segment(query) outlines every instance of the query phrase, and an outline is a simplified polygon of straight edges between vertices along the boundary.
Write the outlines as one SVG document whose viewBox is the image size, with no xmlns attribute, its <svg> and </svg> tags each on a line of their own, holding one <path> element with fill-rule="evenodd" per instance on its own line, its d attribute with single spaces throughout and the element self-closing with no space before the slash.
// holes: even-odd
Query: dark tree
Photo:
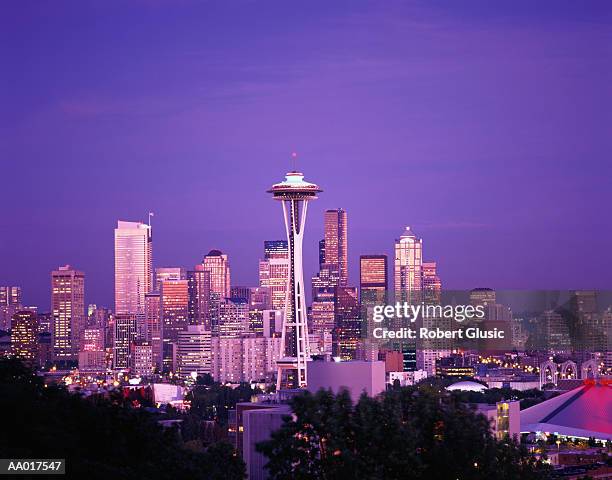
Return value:
<svg viewBox="0 0 612 480">
<path fill-rule="evenodd" d="M 374 400 L 363 395 L 354 407 L 346 391 L 337 395 L 322 390 L 314 395 L 307 393 L 294 399 L 292 404 L 294 415 L 286 418 L 282 428 L 273 434 L 270 440 L 257 446 L 269 458 L 268 469 L 273 479 L 407 479 L 498 479 L 503 480 L 548 478 L 548 467 L 534 460 L 522 446 L 509 439 L 498 441 L 492 436 L 487 418 L 477 414 L 467 405 L 428 386 L 417 388 L 394 389 Z"/>
<path fill-rule="evenodd" d="M 83 398 L 57 387 L 45 387 L 40 379 L 16 360 L 0 360 L 0 409 L 3 413 L 0 441 L 0 458 L 66 458 L 67 478 L 106 479 L 220 479 L 227 480 L 244 478 L 245 472 L 244 465 L 229 444 L 213 444 L 200 454 L 186 448 L 176 428 L 162 430 L 154 416 L 140 409 L 127 408 L 101 398 Z"/>
</svg>

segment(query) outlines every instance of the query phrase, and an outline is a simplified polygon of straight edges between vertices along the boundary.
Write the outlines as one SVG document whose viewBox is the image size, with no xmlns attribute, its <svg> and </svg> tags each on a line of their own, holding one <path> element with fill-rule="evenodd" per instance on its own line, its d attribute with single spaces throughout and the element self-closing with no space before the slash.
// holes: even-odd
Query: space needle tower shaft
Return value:
<svg viewBox="0 0 612 480">
<path fill-rule="evenodd" d="M 307 385 L 307 363 L 310 359 L 302 254 L 303 239 L 308 203 L 313 200 L 317 199 L 317 194 L 322 191 L 316 184 L 305 182 L 303 174 L 294 170 L 287 173 L 285 181 L 273 185 L 267 193 L 272 193 L 274 199 L 282 203 L 283 213 L 288 242 L 289 264 L 289 270 L 279 359 L 277 363 L 277 390 L 288 388 L 301 388 Z"/>
</svg>

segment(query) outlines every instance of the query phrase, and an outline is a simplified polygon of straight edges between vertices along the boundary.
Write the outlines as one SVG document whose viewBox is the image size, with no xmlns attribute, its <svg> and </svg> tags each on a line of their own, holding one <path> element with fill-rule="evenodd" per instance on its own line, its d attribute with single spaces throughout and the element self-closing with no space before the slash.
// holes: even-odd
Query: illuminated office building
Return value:
<svg viewBox="0 0 612 480">
<path fill-rule="evenodd" d="M 417 304 L 421 303 L 423 290 L 422 249 L 422 239 L 418 238 L 410 228 L 406 227 L 405 231 L 395 243 L 394 262 L 394 279 L 395 301 L 403 303 Z M 417 369 L 416 341 L 410 340 L 399 342 L 394 342 L 403 354 L 404 362 L 403 371 L 413 371 Z M 393 322 L 395 328 L 405 327 L 399 319 Z"/>
<path fill-rule="evenodd" d="M 11 351 L 13 356 L 21 360 L 28 365 L 33 366 L 37 363 L 38 357 L 38 324 L 36 314 L 30 311 L 18 311 L 13 315 L 11 327 Z"/>
<path fill-rule="evenodd" d="M 105 370 L 106 366 L 105 339 L 105 332 L 103 326 L 89 326 L 82 331 L 82 340 L 78 358 L 79 360 L 79 370 L 86 371 L 101 371 Z"/>
<path fill-rule="evenodd" d="M 210 287 L 211 293 L 216 294 L 219 299 L 229 298 L 231 294 L 230 279 L 230 267 L 227 254 L 223 254 L 220 250 L 211 250 L 204 258 L 202 264 L 205 270 L 210 272 Z"/>
<path fill-rule="evenodd" d="M 174 361 L 178 338 L 178 334 L 186 328 L 189 323 L 189 292 L 187 280 L 169 280 L 162 282 L 161 291 L 162 350 L 162 361 L 164 370 L 174 372 L 176 368 Z"/>
<path fill-rule="evenodd" d="M 104 351 L 104 331 L 102 327 L 88 327 L 83 330 L 82 336 L 81 351 Z"/>
<path fill-rule="evenodd" d="M 7 306 L 22 306 L 22 292 L 21 287 L 15 286 L 0 286 L 0 307 Z"/>
<path fill-rule="evenodd" d="M 211 272 L 205 268 L 203 264 L 199 264 L 194 266 L 194 270 L 187 272 L 187 276 L 189 293 L 189 323 L 193 325 L 202 325 L 209 329 L 211 328 L 211 313 L 210 309 L 211 303 L 211 283 L 210 276 Z"/>
<path fill-rule="evenodd" d="M 395 261 L 394 278 L 395 300 L 398 302 L 406 302 L 416 304 L 420 303 L 422 299 L 422 290 L 423 286 L 422 275 L 422 239 L 418 238 L 410 228 L 406 227 L 405 231 L 395 243 Z"/>
<path fill-rule="evenodd" d="M 369 360 L 370 361 L 378 359 L 378 343 L 372 336 L 372 332 L 375 327 L 373 320 L 373 308 L 377 305 L 385 305 L 388 300 L 388 255 L 380 254 L 378 255 L 364 255 L 360 256 L 360 300 L 362 323 L 362 335 L 363 339 L 360 345 L 362 353 L 358 355 L 359 359 Z"/>
<path fill-rule="evenodd" d="M 153 356 L 153 348 L 150 342 L 139 340 L 132 343 L 131 362 L 131 372 L 133 375 L 145 377 L 153 374 L 155 369 L 154 357 Z"/>
<path fill-rule="evenodd" d="M 265 240 L 264 243 L 264 259 L 281 258 L 288 259 L 288 242 L 285 240 Z"/>
<path fill-rule="evenodd" d="M 209 325 L 206 326 L 215 334 L 218 330 L 219 314 L 220 304 L 231 296 L 230 275 L 230 267 L 227 255 L 218 250 L 212 250 L 203 258 L 202 267 L 203 270 L 209 272 L 210 279 L 209 302 L 208 309 Z"/>
<path fill-rule="evenodd" d="M 320 290 L 317 296 L 313 301 L 311 305 L 311 326 L 310 331 L 315 334 L 322 336 L 325 334 L 331 334 L 335 326 L 336 291 L 334 287 L 328 290 Z"/>
<path fill-rule="evenodd" d="M 259 261 L 259 286 L 268 289 L 270 297 L 270 304 L 267 306 L 275 309 L 284 309 L 286 300 L 289 271 L 289 262 L 288 243 L 284 240 L 270 240 L 264 242 L 264 259 Z"/>
<path fill-rule="evenodd" d="M 428 339 L 420 341 L 420 347 L 417 352 L 417 369 L 426 371 L 428 376 L 434 376 L 436 373 L 436 367 L 437 361 L 450 355 L 451 354 L 452 340 L 446 339 Z M 423 262 L 423 301 L 429 305 L 441 305 L 442 288 L 441 281 L 438 275 L 436 262 Z M 451 330 L 452 319 L 441 317 L 439 318 L 430 316 L 422 319 L 422 326 L 431 329 L 439 328 L 445 331 Z"/>
<path fill-rule="evenodd" d="M 118 370 L 122 370 L 130 368 L 131 364 L 131 349 L 132 345 L 137 339 L 137 314 L 124 314 L 116 314 L 114 318 L 115 323 L 114 327 L 113 367 Z"/>
<path fill-rule="evenodd" d="M 360 298 L 362 305 L 373 305 L 377 304 L 381 305 L 387 303 L 388 277 L 387 255 L 382 254 L 380 255 L 360 255 Z"/>
<path fill-rule="evenodd" d="M 151 292 L 145 295 L 145 315 L 146 335 L 144 340 L 150 343 L 152 351 L 154 365 L 161 371 L 163 367 L 162 362 L 163 355 L 162 338 L 161 302 L 161 294 L 158 292 Z"/>
<path fill-rule="evenodd" d="M 118 221 L 117 227 L 114 232 L 115 238 L 114 242 L 115 248 L 115 314 L 131 314 L 144 315 L 145 307 L 145 295 L 151 291 L 153 286 L 152 255 L 152 231 L 150 225 L 137 222 Z"/>
<path fill-rule="evenodd" d="M 183 378 L 201 376 L 205 374 L 212 374 L 212 341 L 211 332 L 202 325 L 189 325 L 184 331 L 179 332 L 177 357 L 178 367 L 178 374 Z"/>
<path fill-rule="evenodd" d="M 106 328 L 108 322 L 109 316 L 112 314 L 108 308 L 100 307 L 96 305 L 89 305 L 88 308 L 87 321 L 87 325 L 93 327 L 101 327 Z"/>
<path fill-rule="evenodd" d="M 333 337 L 333 355 L 343 360 L 356 360 L 358 347 L 360 341 L 362 337 L 362 321 L 358 298 L 357 287 L 337 287 L 335 297 L 335 325 L 332 333 Z"/>
<path fill-rule="evenodd" d="M 181 267 L 159 267 L 155 269 L 155 288 L 160 291 L 162 282 L 168 280 L 186 280 L 186 274 L 185 270 Z"/>
<path fill-rule="evenodd" d="M 325 239 L 321 239 L 318 244 L 319 264 L 320 268 L 325 262 Z"/>
<path fill-rule="evenodd" d="M 437 272 L 437 262 L 423 262 L 422 266 L 423 274 L 423 295 L 425 303 L 434 304 L 441 304 L 441 281 Z"/>
<path fill-rule="evenodd" d="M 51 312 L 53 319 L 52 329 L 54 358 L 59 361 L 66 360 L 77 360 L 81 332 L 86 324 L 84 297 L 84 284 L 85 278 L 84 273 L 66 265 L 51 272 Z"/>
<path fill-rule="evenodd" d="M 259 286 L 268 289 L 270 296 L 270 306 L 274 309 L 284 309 L 286 301 L 288 278 L 290 268 L 288 258 L 275 257 L 259 261 Z"/>
<path fill-rule="evenodd" d="M 213 337 L 212 345 L 213 353 L 212 359 L 213 363 L 213 378 L 217 381 L 223 383 L 229 382 L 236 383 L 243 381 L 243 343 L 242 338 Z"/>
<path fill-rule="evenodd" d="M 312 296 L 313 300 L 316 299 L 320 292 L 324 292 L 332 290 L 336 287 L 340 286 L 340 275 L 338 265 L 325 263 L 320 266 L 320 271 L 311 278 Z"/>
<path fill-rule="evenodd" d="M 227 299 L 220 304 L 219 313 L 218 335 L 225 338 L 237 338 L 248 333 L 250 328 L 249 307 L 248 303 L 244 299 L 238 298 Z"/>
<path fill-rule="evenodd" d="M 339 272 L 339 286 L 346 286 L 348 283 L 348 240 L 347 235 L 348 231 L 347 224 L 347 212 L 340 208 L 333 210 L 326 210 L 324 216 L 324 225 L 325 237 L 324 239 L 325 259 L 324 263 L 336 265 Z"/>
<path fill-rule="evenodd" d="M 264 310 L 262 313 L 262 336 L 267 338 L 276 337 L 280 338 L 282 331 L 283 320 L 284 310 Z"/>
<path fill-rule="evenodd" d="M 7 331 L 11 329 L 12 317 L 17 311 L 21 310 L 22 305 L 21 294 L 22 296 L 21 287 L 13 286 L 0 286 L 0 330 Z"/>
<path fill-rule="evenodd" d="M 250 292 L 249 299 L 250 297 L 249 308 L 251 310 L 264 310 L 269 309 L 271 304 L 270 299 L 270 293 L 269 288 L 265 287 L 251 287 Z"/>
</svg>

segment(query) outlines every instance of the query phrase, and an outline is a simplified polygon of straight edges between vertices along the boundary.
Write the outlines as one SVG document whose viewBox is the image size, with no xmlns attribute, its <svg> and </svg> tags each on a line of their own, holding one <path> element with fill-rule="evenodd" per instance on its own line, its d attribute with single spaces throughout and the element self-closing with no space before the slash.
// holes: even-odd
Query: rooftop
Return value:
<svg viewBox="0 0 612 480">
<path fill-rule="evenodd" d="M 566 436 L 587 438 L 592 437 L 600 439 L 612 439 L 612 386 L 603 383 L 585 385 L 526 409 L 521 412 L 521 432 L 548 432 Z"/>
<path fill-rule="evenodd" d="M 460 381 L 446 387 L 446 391 L 464 391 L 481 392 L 487 389 L 487 387 L 481 383 L 470 381 Z"/>
</svg>

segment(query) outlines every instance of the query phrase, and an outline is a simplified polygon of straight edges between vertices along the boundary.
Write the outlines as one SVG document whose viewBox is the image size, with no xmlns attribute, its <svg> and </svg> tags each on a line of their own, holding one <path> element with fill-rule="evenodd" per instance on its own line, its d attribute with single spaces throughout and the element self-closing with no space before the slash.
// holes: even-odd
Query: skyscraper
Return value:
<svg viewBox="0 0 612 480">
<path fill-rule="evenodd" d="M 319 242 L 318 246 L 319 246 L 318 250 L 319 254 L 319 263 L 320 269 L 322 266 L 325 262 L 325 239 L 321 239 Z"/>
<path fill-rule="evenodd" d="M 153 362 L 156 367 L 161 371 L 163 367 L 162 362 L 162 332 L 161 309 L 161 293 L 157 292 L 150 292 L 145 295 L 145 317 L 146 333 L 145 340 L 151 344 Z"/>
<path fill-rule="evenodd" d="M 360 298 L 362 305 L 386 304 L 387 300 L 388 280 L 388 262 L 387 255 L 382 254 L 380 255 L 360 255 Z"/>
<path fill-rule="evenodd" d="M 84 273 L 66 265 L 51 272 L 51 304 L 53 321 L 52 328 L 54 359 L 59 360 L 77 360 L 81 331 L 86 325 L 84 294 Z"/>
<path fill-rule="evenodd" d="M 186 274 L 185 270 L 181 267 L 159 267 L 155 269 L 155 288 L 159 290 L 161 289 L 161 282 L 168 280 L 182 280 L 186 279 Z"/>
<path fill-rule="evenodd" d="M 202 262 L 202 270 L 208 272 L 210 285 L 209 287 L 208 306 L 208 317 L 209 325 L 206 326 L 215 334 L 217 333 L 219 318 L 219 306 L 225 299 L 231 297 L 231 288 L 230 267 L 227 254 L 224 254 L 219 250 L 212 249 L 204 258 Z"/>
<path fill-rule="evenodd" d="M 327 292 L 331 291 L 340 285 L 340 276 L 338 266 L 339 265 L 324 263 L 320 265 L 320 271 L 312 277 L 311 281 L 313 302 L 316 299 L 320 292 Z"/>
<path fill-rule="evenodd" d="M 153 356 L 153 348 L 150 342 L 140 340 L 134 341 L 131 346 L 131 366 L 133 374 L 139 376 L 148 376 L 154 373 L 155 368 L 155 364 Z"/>
<path fill-rule="evenodd" d="M 95 327 L 91 326 L 93 327 L 88 327 L 83 330 L 82 334 L 81 351 L 104 351 L 104 330 L 100 327 Z"/>
<path fill-rule="evenodd" d="M 268 240 L 264 242 L 264 259 L 259 262 L 259 286 L 268 288 L 270 296 L 270 306 L 274 309 L 283 309 L 285 305 L 289 271 L 289 257 L 288 242 L 285 240 Z"/>
<path fill-rule="evenodd" d="M 361 337 L 361 314 L 359 306 L 357 287 L 337 287 L 335 297 L 335 324 L 333 332 L 333 355 L 343 360 L 357 360 L 356 355 L 359 341 Z"/>
<path fill-rule="evenodd" d="M 238 338 L 249 332 L 250 325 L 249 318 L 249 305 L 245 299 L 239 298 L 227 299 L 220 303 L 218 331 L 218 336 L 226 338 Z"/>
<path fill-rule="evenodd" d="M 153 277 L 152 266 L 152 233 L 151 226 L 143 223 L 137 222 L 118 221 L 115 231 L 115 313 L 120 314 L 124 313 L 144 315 L 145 307 L 145 295 L 152 290 Z"/>
<path fill-rule="evenodd" d="M 422 254 L 422 240 L 416 236 L 410 227 L 406 227 L 405 231 L 395 243 L 394 278 L 395 302 L 406 302 L 412 304 L 418 304 L 422 301 L 423 285 Z M 399 348 L 403 356 L 403 371 L 413 371 L 417 369 L 417 363 L 416 340 L 409 340 L 401 342 L 395 342 L 394 348 Z M 405 327 L 399 319 L 394 319 L 393 324 L 397 327 Z"/>
<path fill-rule="evenodd" d="M 437 272 L 437 262 L 423 262 L 422 266 L 423 278 L 423 286 L 424 298 L 427 303 L 434 304 L 441 304 L 441 281 Z"/>
<path fill-rule="evenodd" d="M 280 201 L 282 205 L 288 239 L 290 268 L 289 275 L 289 291 L 287 298 L 279 359 L 277 363 L 277 391 L 282 387 L 304 387 L 307 383 L 307 363 L 309 356 L 308 330 L 304 281 L 303 277 L 302 248 L 308 202 L 316 199 L 318 193 L 322 191 L 317 185 L 304 181 L 304 174 L 295 171 L 287 173 L 285 181 L 275 184 L 268 192 L 273 194 L 274 199 Z"/>
<path fill-rule="evenodd" d="M 86 371 L 104 371 L 106 367 L 105 340 L 105 336 L 104 327 L 100 326 L 89 326 L 83 330 L 81 338 L 82 338 L 81 347 L 79 353 L 79 370 Z"/>
<path fill-rule="evenodd" d="M 336 288 L 331 288 L 326 290 L 321 289 L 313 300 L 312 305 L 311 320 L 312 318 L 311 332 L 317 335 L 321 338 L 326 334 L 332 334 L 335 324 L 335 308 Z"/>
<path fill-rule="evenodd" d="M 210 287 L 211 293 L 216 294 L 221 299 L 229 298 L 231 289 L 230 284 L 230 267 L 227 254 L 223 254 L 220 250 L 211 250 L 204 258 L 202 264 L 205 270 L 210 272 Z"/>
<path fill-rule="evenodd" d="M 29 311 L 18 311 L 12 316 L 11 333 L 11 350 L 14 357 L 19 359 L 32 367 L 37 361 L 38 349 L 38 325 L 36 313 Z"/>
<path fill-rule="evenodd" d="M 22 293 L 21 291 L 21 287 L 15 286 L 0 286 L 0 307 L 5 306 L 13 305 L 14 306 L 20 306 L 22 303 L 21 297 Z"/>
<path fill-rule="evenodd" d="M 420 347 L 417 353 L 417 368 L 421 370 L 425 370 L 430 377 L 436 374 L 436 362 L 440 359 L 451 355 L 452 340 L 448 339 L 426 339 L 420 341 Z M 441 281 L 438 275 L 436 262 L 423 262 L 422 266 L 423 278 L 423 301 L 429 305 L 440 305 L 442 295 L 441 288 Z M 429 329 L 439 328 L 446 331 L 451 330 L 452 319 L 443 317 L 437 318 L 429 316 L 422 319 L 422 326 Z"/>
<path fill-rule="evenodd" d="M 372 336 L 372 333 L 375 326 L 373 319 L 373 310 L 376 305 L 385 305 L 388 300 L 388 260 L 387 255 L 382 254 L 378 255 L 364 255 L 360 256 L 360 301 L 362 324 L 362 335 L 365 337 L 362 342 L 363 352 L 363 358 L 366 360 L 374 360 L 378 358 L 378 344 Z"/>
<path fill-rule="evenodd" d="M 187 271 L 187 276 L 189 292 L 189 323 L 193 325 L 204 325 L 207 329 L 211 329 L 211 313 L 210 309 L 211 297 L 211 282 L 210 271 L 205 268 L 203 264 L 197 264 L 192 271 Z"/>
<path fill-rule="evenodd" d="M 270 303 L 270 292 L 268 288 L 259 286 L 261 287 L 251 287 L 249 296 L 250 300 L 250 310 L 264 310 L 269 309 Z"/>
<path fill-rule="evenodd" d="M 164 370 L 175 372 L 177 365 L 174 364 L 175 350 L 177 348 L 178 334 L 186 328 L 189 323 L 189 305 L 188 280 L 167 280 L 162 282 L 161 291 L 161 308 L 162 334 L 163 366 Z"/>
<path fill-rule="evenodd" d="M 179 332 L 177 357 L 178 365 L 178 373 L 183 379 L 193 375 L 200 376 L 206 374 L 212 374 L 212 343 L 211 332 L 202 325 L 189 325 L 186 330 Z"/>
<path fill-rule="evenodd" d="M 269 289 L 265 287 L 251 287 L 249 290 L 249 331 L 259 336 L 263 334 L 263 313 L 270 308 Z"/>
<path fill-rule="evenodd" d="M 406 227 L 405 231 L 395 243 L 395 265 L 394 274 L 395 300 L 399 302 L 420 303 L 422 296 L 423 281 L 422 280 L 422 239 L 418 238 L 410 228 Z"/>
<path fill-rule="evenodd" d="M 113 356 L 113 364 L 114 368 L 120 370 L 129 368 L 131 365 L 131 351 L 132 343 L 137 340 L 137 314 L 126 314 L 124 313 L 115 315 L 115 326 Z"/>
<path fill-rule="evenodd" d="M 21 287 L 13 286 L 0 286 L 0 330 L 7 330 L 11 329 L 12 316 L 19 310 L 22 308 L 21 291 Z"/>
<path fill-rule="evenodd" d="M 348 263 L 347 214 L 345 210 L 339 208 L 334 210 L 327 210 L 324 215 L 324 228 L 325 232 L 324 245 L 325 252 L 324 257 L 325 263 L 337 265 L 340 278 L 340 286 L 346 286 L 348 283 Z"/>
</svg>

